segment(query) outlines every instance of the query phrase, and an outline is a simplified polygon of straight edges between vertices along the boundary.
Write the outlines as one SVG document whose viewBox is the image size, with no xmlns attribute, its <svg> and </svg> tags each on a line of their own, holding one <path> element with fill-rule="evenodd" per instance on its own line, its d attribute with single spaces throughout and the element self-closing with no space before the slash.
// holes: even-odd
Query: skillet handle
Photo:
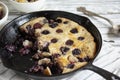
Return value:
<svg viewBox="0 0 120 80">
<path fill-rule="evenodd" d="M 91 64 L 87 65 L 84 69 L 87 69 L 93 71 L 97 73 L 103 77 L 107 80 L 120 80 L 120 77 L 117 76 L 112 73 L 107 71 L 103 69 L 98 67 Z"/>
</svg>

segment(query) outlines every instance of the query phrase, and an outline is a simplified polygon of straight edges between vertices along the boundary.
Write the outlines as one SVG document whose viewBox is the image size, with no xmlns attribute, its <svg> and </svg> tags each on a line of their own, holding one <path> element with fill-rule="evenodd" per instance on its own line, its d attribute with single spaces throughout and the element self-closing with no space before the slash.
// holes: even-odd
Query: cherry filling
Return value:
<svg viewBox="0 0 120 80">
<path fill-rule="evenodd" d="M 83 59 L 88 62 L 90 61 L 90 58 L 87 56 Z"/>
<path fill-rule="evenodd" d="M 55 22 L 55 21 L 51 19 L 50 21 L 49 19 L 49 27 L 54 28 L 58 26 L 58 22 Z"/>
<path fill-rule="evenodd" d="M 20 54 L 23 55 L 31 53 L 30 52 L 30 50 L 25 48 L 21 48 L 19 51 Z"/>
<path fill-rule="evenodd" d="M 62 20 L 61 19 L 57 19 L 56 22 L 61 23 L 62 23 Z"/>
<path fill-rule="evenodd" d="M 77 28 L 73 28 L 73 29 L 69 31 L 74 34 L 77 33 L 78 33 L 78 32 Z"/>
<path fill-rule="evenodd" d="M 64 31 L 61 29 L 57 29 L 56 32 L 58 33 L 62 33 Z"/>
<path fill-rule="evenodd" d="M 67 47 L 61 47 L 60 50 L 62 53 L 63 54 L 64 54 L 68 51 L 71 50 Z"/>
<path fill-rule="evenodd" d="M 55 38 L 51 39 L 52 44 L 53 43 L 55 43 L 59 40 Z"/>
<path fill-rule="evenodd" d="M 8 51 L 13 52 L 15 52 L 16 46 L 11 44 L 12 45 L 6 45 L 5 47 Z"/>
<path fill-rule="evenodd" d="M 52 55 L 53 58 L 57 58 L 60 57 L 60 54 L 56 54 Z"/>
<path fill-rule="evenodd" d="M 91 59 L 87 56 L 84 58 L 77 57 L 77 58 L 79 61 L 80 62 L 89 62 L 90 60 Z"/>
<path fill-rule="evenodd" d="M 34 43 L 32 49 L 33 51 L 37 51 L 38 49 L 38 41 L 34 41 Z"/>
<path fill-rule="evenodd" d="M 50 66 L 50 68 L 52 73 L 55 74 L 61 74 L 62 73 L 62 69 L 61 69 L 59 64 L 55 62 Z"/>
<path fill-rule="evenodd" d="M 70 64 L 68 64 L 67 68 L 73 69 L 75 65 L 72 63 Z"/>
<path fill-rule="evenodd" d="M 86 38 L 82 37 L 78 37 L 78 40 L 82 41 L 83 40 Z"/>
<path fill-rule="evenodd" d="M 54 28 L 58 26 L 58 23 L 54 22 L 55 23 L 51 23 L 48 25 L 52 28 Z"/>
<path fill-rule="evenodd" d="M 37 71 L 43 72 L 44 68 L 43 66 L 38 65 L 34 65 L 33 67 L 28 70 L 31 72 L 39 72 Z"/>
<path fill-rule="evenodd" d="M 79 62 L 84 62 L 84 59 L 78 57 L 77 60 L 78 58 Z"/>
<path fill-rule="evenodd" d="M 39 23 L 35 23 L 33 26 L 34 29 L 37 29 L 42 28 L 42 25 Z"/>
<path fill-rule="evenodd" d="M 45 30 L 41 32 L 42 34 L 46 35 L 50 33 L 48 30 Z"/>
<path fill-rule="evenodd" d="M 73 45 L 74 41 L 73 43 L 73 40 L 67 40 L 65 44 L 70 46 Z"/>
<path fill-rule="evenodd" d="M 81 51 L 80 50 L 76 48 L 76 50 L 75 48 L 72 52 L 73 55 L 80 55 Z"/>
</svg>

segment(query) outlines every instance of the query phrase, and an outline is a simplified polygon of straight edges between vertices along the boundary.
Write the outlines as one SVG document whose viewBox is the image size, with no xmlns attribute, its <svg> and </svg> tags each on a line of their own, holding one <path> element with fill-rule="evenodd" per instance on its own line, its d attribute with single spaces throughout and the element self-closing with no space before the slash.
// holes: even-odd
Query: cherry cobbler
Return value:
<svg viewBox="0 0 120 80">
<path fill-rule="evenodd" d="M 7 45 L 6 48 L 8 50 L 12 52 L 16 52 L 14 51 L 18 50 L 18 54 L 22 55 L 20 56 L 25 56 L 29 54 L 34 54 L 31 56 L 32 60 L 35 60 L 35 65 L 29 69 L 29 72 L 34 73 L 40 72 L 42 74 L 47 75 L 62 74 L 70 72 L 79 68 L 85 65 L 93 58 L 94 58 L 96 50 L 96 44 L 94 40 L 94 37 L 83 27 L 77 23 L 69 19 L 61 17 L 59 17 L 55 19 L 47 19 L 44 17 L 38 17 L 40 18 L 36 18 L 32 19 L 28 22 L 21 26 L 19 29 L 21 33 L 21 36 L 20 34 L 14 44 L 15 45 Z M 17 50 L 16 47 L 16 46 L 17 46 Z"/>
</svg>

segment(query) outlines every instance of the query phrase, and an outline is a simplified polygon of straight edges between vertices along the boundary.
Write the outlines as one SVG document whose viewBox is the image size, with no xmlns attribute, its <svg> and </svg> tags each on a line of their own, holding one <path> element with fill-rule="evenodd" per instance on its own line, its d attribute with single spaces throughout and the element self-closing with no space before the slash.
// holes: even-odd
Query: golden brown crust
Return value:
<svg viewBox="0 0 120 80">
<path fill-rule="evenodd" d="M 32 20 L 20 27 L 21 30 L 26 32 L 27 34 L 28 32 L 28 30 L 26 28 L 27 25 L 31 25 L 33 29 L 33 25 L 36 23 L 40 23 L 42 26 L 43 27 L 39 29 L 35 29 L 35 33 L 34 35 L 36 36 L 38 43 L 38 49 L 41 51 L 43 47 L 49 43 L 48 50 L 49 48 L 49 54 L 52 54 L 49 56 L 56 54 L 60 54 L 60 56 L 59 57 L 54 59 L 59 65 L 63 71 L 62 73 L 66 73 L 72 71 L 81 67 L 87 64 L 88 60 L 94 58 L 96 50 L 96 43 L 94 42 L 94 38 L 85 28 L 73 21 L 65 18 L 58 17 L 57 19 L 59 19 L 63 22 L 58 23 L 56 27 L 52 28 L 50 27 L 49 23 L 43 23 L 43 20 L 47 18 L 43 17 L 40 17 Z M 73 68 L 72 69 L 67 66 L 70 64 L 74 64 Z M 46 30 L 50 32 L 48 33 L 47 31 L 47 34 L 42 34 L 43 30 L 44 31 Z M 58 40 L 57 41 L 58 42 L 51 42 L 52 39 L 55 39 L 54 38 Z M 56 40 L 54 40 L 52 41 L 56 41 Z M 56 31 L 58 30 L 59 32 Z"/>
</svg>

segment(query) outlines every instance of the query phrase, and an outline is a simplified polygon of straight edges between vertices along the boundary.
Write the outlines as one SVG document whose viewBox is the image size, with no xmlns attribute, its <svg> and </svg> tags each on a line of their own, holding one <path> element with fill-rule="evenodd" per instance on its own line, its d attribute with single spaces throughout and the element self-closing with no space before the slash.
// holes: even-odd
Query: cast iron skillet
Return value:
<svg viewBox="0 0 120 80">
<path fill-rule="evenodd" d="M 81 68 L 71 72 L 64 74 L 63 74 L 48 76 L 32 73 L 26 73 L 24 72 L 26 68 L 30 67 L 33 63 L 30 59 L 30 56 L 32 55 L 22 56 L 23 57 L 17 56 L 13 56 L 4 49 L 5 45 L 8 44 L 13 43 L 15 41 L 16 37 L 19 33 L 18 28 L 19 27 L 33 18 L 38 17 L 44 16 L 49 19 L 53 19 L 57 17 L 64 17 L 72 20 L 76 22 L 84 27 L 94 36 L 95 40 L 95 41 L 97 44 L 96 52 L 96 56 L 95 57 L 99 54 L 102 44 L 102 39 L 99 31 L 98 30 L 91 22 L 88 18 L 82 16 L 78 16 L 78 15 L 66 12 L 60 11 L 42 11 L 38 12 L 35 12 L 26 14 L 19 17 L 13 20 L 9 23 L 1 30 L 0 35 L 0 55 L 3 63 L 5 67 L 9 68 L 20 74 L 34 79 L 43 80 L 56 80 L 72 76 L 74 76 L 72 75 L 79 71 L 87 69 L 91 70 L 99 74 L 104 77 L 104 78 L 108 80 L 112 80 L 115 79 L 120 80 L 120 78 L 113 74 L 109 72 L 97 67 L 92 64 L 95 58 L 92 60 L 85 66 Z"/>
</svg>

